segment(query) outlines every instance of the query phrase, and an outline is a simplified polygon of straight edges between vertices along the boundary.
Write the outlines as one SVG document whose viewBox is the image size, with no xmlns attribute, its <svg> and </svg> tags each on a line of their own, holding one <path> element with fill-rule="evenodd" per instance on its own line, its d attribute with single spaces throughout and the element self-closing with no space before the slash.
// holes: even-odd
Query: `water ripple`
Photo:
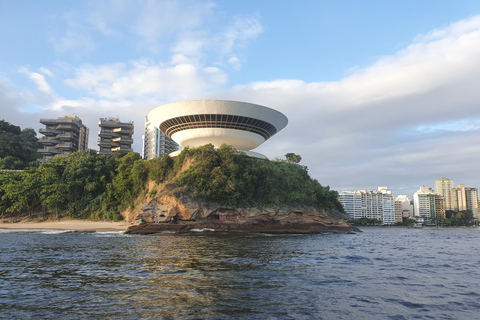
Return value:
<svg viewBox="0 0 480 320">
<path fill-rule="evenodd" d="M 0 318 L 125 319 L 406 319 L 475 319 L 480 308 L 480 281 L 479 258 L 472 244 L 480 241 L 480 233 L 457 230 L 424 230 L 371 228 L 360 234 L 350 235 L 241 235 L 224 233 L 198 232 L 184 235 L 164 234 L 153 236 L 132 236 L 121 233 L 88 233 L 0 232 Z"/>
</svg>

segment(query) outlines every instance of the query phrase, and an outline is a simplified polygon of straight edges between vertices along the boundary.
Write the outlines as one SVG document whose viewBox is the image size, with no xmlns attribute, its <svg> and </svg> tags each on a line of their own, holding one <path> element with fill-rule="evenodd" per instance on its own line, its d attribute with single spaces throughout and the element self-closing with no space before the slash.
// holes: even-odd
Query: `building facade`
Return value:
<svg viewBox="0 0 480 320">
<path fill-rule="evenodd" d="M 339 199 L 343 206 L 345 211 L 349 215 L 349 219 L 358 219 L 362 218 L 362 199 L 360 191 L 342 191 L 339 195 Z"/>
<path fill-rule="evenodd" d="M 440 195 L 444 197 L 445 210 L 449 210 L 456 211 L 458 210 L 457 197 L 457 196 L 453 189 L 454 189 L 454 181 L 450 179 L 446 178 L 441 178 L 443 179 L 436 180 L 435 183 L 435 192 Z"/>
<path fill-rule="evenodd" d="M 399 223 L 403 222 L 403 217 L 402 202 L 400 201 L 395 199 L 394 201 L 395 211 L 395 223 L 399 222 Z"/>
<path fill-rule="evenodd" d="M 88 143 L 89 129 L 83 124 L 81 119 L 74 115 L 67 115 L 64 117 L 60 117 L 56 119 L 40 119 L 40 123 L 46 126 L 38 131 L 45 136 L 38 140 L 43 146 L 43 148 L 37 151 L 44 157 L 39 161 L 43 163 L 50 161 L 54 156 L 66 156 L 74 152 L 84 150 L 88 150 Z"/>
<path fill-rule="evenodd" d="M 445 211 L 444 200 L 443 196 L 436 193 L 430 188 L 422 185 L 418 191 L 414 193 L 414 216 L 420 218 L 427 224 L 433 223 L 438 218 L 445 216 Z"/>
<path fill-rule="evenodd" d="M 454 194 L 455 193 L 458 206 L 456 211 L 464 211 L 469 210 L 473 213 L 474 217 L 478 217 L 479 213 L 478 202 L 478 189 L 474 188 L 468 188 L 463 184 L 459 184 L 457 188 L 453 189 Z"/>
<path fill-rule="evenodd" d="M 405 195 L 399 195 L 398 197 L 397 195 L 396 201 L 400 201 L 402 204 L 402 217 L 404 218 L 408 218 L 413 216 L 414 210 L 414 206 L 411 199 L 410 199 Z"/>
<path fill-rule="evenodd" d="M 100 118 L 99 123 L 100 130 L 98 133 L 99 137 L 98 141 L 98 145 L 100 149 L 97 153 L 101 155 L 110 155 L 117 151 L 121 152 L 126 153 L 133 151 L 132 146 L 133 142 L 134 124 L 133 122 L 120 122 L 119 118 L 113 118 Z"/>
<path fill-rule="evenodd" d="M 365 218 L 381 220 L 384 225 L 391 225 L 395 223 L 395 205 L 392 193 L 387 187 L 380 187 L 376 190 L 359 190 L 354 192 L 350 191 L 342 191 L 339 195 L 339 199 L 350 219 L 359 219 L 365 217 Z"/>
<path fill-rule="evenodd" d="M 142 158 L 146 160 L 152 159 L 158 157 L 162 157 L 168 154 L 179 150 L 179 145 L 174 141 L 167 136 L 162 132 L 146 117 L 145 126 L 145 133 L 142 137 L 143 141 L 142 150 Z"/>
</svg>

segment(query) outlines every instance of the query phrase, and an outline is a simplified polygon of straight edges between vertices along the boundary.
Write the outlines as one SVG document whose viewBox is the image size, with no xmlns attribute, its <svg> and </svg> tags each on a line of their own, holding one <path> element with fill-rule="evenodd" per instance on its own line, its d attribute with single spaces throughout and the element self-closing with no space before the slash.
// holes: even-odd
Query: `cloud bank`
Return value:
<svg viewBox="0 0 480 320">
<path fill-rule="evenodd" d="M 231 87 L 228 74 L 242 68 L 242 56 L 250 44 L 264 32 L 260 15 L 231 16 L 229 23 L 220 28 L 216 19 L 219 15 L 213 3 L 192 1 L 190 11 L 181 10 L 176 1 L 144 1 L 142 6 L 136 6 L 137 1 L 112 2 L 99 3 L 82 17 L 87 24 L 69 24 L 63 34 L 49 38 L 57 51 L 74 50 L 64 39 L 71 32 L 79 32 L 87 41 L 89 50 L 98 45 L 94 40 L 98 34 L 112 41 L 123 41 L 132 34 L 136 36 L 135 45 L 140 50 L 159 53 L 159 58 L 147 57 L 118 62 L 69 64 L 62 69 L 44 65 L 35 72 L 25 65 L 19 72 L 29 79 L 36 89 L 15 86 L 8 78 L 0 78 L 0 97 L 6 119 L 23 119 L 24 126 L 39 127 L 38 120 L 41 116 L 53 117 L 71 113 L 78 114 L 91 129 L 90 146 L 96 147 L 95 127 L 99 117 L 117 116 L 126 121 L 135 120 L 135 150 L 140 151 L 144 117 L 153 108 L 164 103 L 186 99 L 225 99 L 246 101 L 273 107 L 289 117 L 289 125 L 257 150 L 272 158 L 291 152 L 300 154 L 310 173 L 322 183 L 338 190 L 374 189 L 384 184 L 393 189 L 395 194 L 411 194 L 423 184 L 433 186 L 433 180 L 446 176 L 466 185 L 479 186 L 479 181 L 474 175 L 480 153 L 480 30 L 480 16 L 469 18 L 414 38 L 410 45 L 391 55 L 380 57 L 370 65 L 354 69 L 348 76 L 333 82 L 305 82 L 300 79 L 280 79 L 272 81 L 256 81 Z M 61 95 L 60 88 L 66 88 L 78 97 Z M 127 25 L 120 22 L 127 18 L 132 22 Z M 171 20 L 187 22 L 170 24 Z"/>
</svg>

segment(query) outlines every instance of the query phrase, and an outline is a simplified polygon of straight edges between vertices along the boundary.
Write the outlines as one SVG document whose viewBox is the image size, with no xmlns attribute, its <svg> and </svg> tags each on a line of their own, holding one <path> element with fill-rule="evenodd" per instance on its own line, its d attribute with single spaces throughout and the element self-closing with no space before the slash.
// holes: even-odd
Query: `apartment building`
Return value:
<svg viewBox="0 0 480 320">
<path fill-rule="evenodd" d="M 142 158 L 146 160 L 152 159 L 158 157 L 162 157 L 179 149 L 179 145 L 167 136 L 162 132 L 146 117 L 145 122 L 145 133 L 142 137 L 143 141 L 142 152 Z"/>
<path fill-rule="evenodd" d="M 415 216 L 423 219 L 427 224 L 430 223 L 441 216 L 445 216 L 445 212 L 444 197 L 434 192 L 434 190 L 426 186 L 422 186 L 418 191 L 414 193 L 414 214 Z"/>
<path fill-rule="evenodd" d="M 38 150 L 38 153 L 42 154 L 43 158 L 38 161 L 45 163 L 57 156 L 66 156 L 74 152 L 82 150 L 88 150 L 88 143 L 89 129 L 83 124 L 81 119 L 74 115 L 68 115 L 55 119 L 40 119 L 41 124 L 45 125 L 45 128 L 40 128 L 39 133 L 45 135 L 38 140 L 43 146 L 43 148 Z"/>
<path fill-rule="evenodd" d="M 465 187 L 465 184 L 459 184 L 457 188 L 451 189 L 455 194 L 456 199 L 457 203 L 457 211 L 462 211 L 469 210 L 473 213 L 474 217 L 478 217 L 479 213 L 478 200 L 478 189 Z"/>
<path fill-rule="evenodd" d="M 133 121 L 129 122 L 120 122 L 120 118 L 114 118 L 110 117 L 108 118 L 99 118 L 99 124 L 100 130 L 98 133 L 99 137 L 98 141 L 98 145 L 100 149 L 97 153 L 101 155 L 110 155 L 117 151 L 127 153 L 133 151 L 132 147 L 133 141 L 134 125 Z"/>
<path fill-rule="evenodd" d="M 455 192 L 453 191 L 454 187 L 454 181 L 450 179 L 446 178 L 441 178 L 443 179 L 436 180 L 435 183 L 435 193 L 436 193 L 443 196 L 444 200 L 445 210 L 449 210 L 456 211 L 458 210 L 457 196 Z"/>
<path fill-rule="evenodd" d="M 391 225 L 395 223 L 395 205 L 392 193 L 387 187 L 380 187 L 376 190 L 360 190 L 352 192 L 353 191 L 342 191 L 339 195 L 339 199 L 350 219 L 359 219 L 363 217 L 380 220 L 383 221 L 383 225 Z"/>
</svg>

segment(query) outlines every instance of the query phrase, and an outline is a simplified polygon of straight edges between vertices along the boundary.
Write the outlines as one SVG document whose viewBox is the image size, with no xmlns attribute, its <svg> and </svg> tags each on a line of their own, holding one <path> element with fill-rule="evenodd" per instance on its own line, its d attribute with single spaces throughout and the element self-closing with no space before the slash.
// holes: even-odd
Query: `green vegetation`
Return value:
<svg viewBox="0 0 480 320">
<path fill-rule="evenodd" d="M 401 219 L 404 221 L 400 222 L 398 222 L 394 225 L 401 226 L 405 226 L 410 227 L 416 225 L 418 223 L 417 220 L 409 218 L 405 218 L 405 217 Z"/>
<path fill-rule="evenodd" d="M 301 160 L 301 156 L 293 153 L 289 153 L 285 154 L 286 161 L 292 163 L 299 163 Z"/>
<path fill-rule="evenodd" d="M 438 224 L 442 226 L 470 226 L 474 224 L 474 216 L 472 212 L 473 211 L 467 210 L 458 212 L 447 210 L 446 213 L 446 217 L 441 217 L 443 218 L 439 219 Z"/>
<path fill-rule="evenodd" d="M 128 208 L 133 208 L 147 196 L 147 182 L 151 180 L 158 184 L 167 183 L 181 188 L 195 200 L 232 207 L 256 207 L 311 206 L 329 211 L 343 212 L 343 208 L 337 199 L 338 193 L 322 186 L 315 180 L 310 178 L 306 167 L 283 160 L 274 161 L 251 158 L 225 145 L 216 150 L 211 144 L 195 149 L 185 149 L 175 160 L 167 156 L 147 161 L 141 159 L 137 153 L 117 154 L 111 157 L 98 155 L 92 150 L 88 152 L 77 152 L 67 157 L 56 157 L 51 162 L 19 172 L 11 171 L 0 172 L 0 214 L 21 215 L 41 212 L 46 215 L 63 216 L 81 218 L 117 220 L 121 218 L 120 212 Z M 152 190 L 149 195 L 155 195 L 156 191 Z"/>
<path fill-rule="evenodd" d="M 36 132 L 30 128 L 21 130 L 21 128 L 3 120 L 0 120 L 0 169 L 5 169 L 14 170 L 23 169 L 29 166 L 35 166 L 37 160 L 40 156 L 37 151 L 41 146 L 36 136 Z"/>
<path fill-rule="evenodd" d="M 180 174 L 176 184 L 189 188 L 193 198 L 232 207 L 260 207 L 303 206 L 311 206 L 328 211 L 333 210 L 343 213 L 343 207 L 338 200 L 338 193 L 320 185 L 318 181 L 310 178 L 306 167 L 280 160 L 272 161 L 265 159 L 250 158 L 228 146 L 224 145 L 216 150 L 211 144 L 198 148 L 184 150 L 181 155 L 174 160 L 176 166 L 183 164 L 182 158 L 192 158 L 194 162 L 187 170 Z"/>
</svg>

